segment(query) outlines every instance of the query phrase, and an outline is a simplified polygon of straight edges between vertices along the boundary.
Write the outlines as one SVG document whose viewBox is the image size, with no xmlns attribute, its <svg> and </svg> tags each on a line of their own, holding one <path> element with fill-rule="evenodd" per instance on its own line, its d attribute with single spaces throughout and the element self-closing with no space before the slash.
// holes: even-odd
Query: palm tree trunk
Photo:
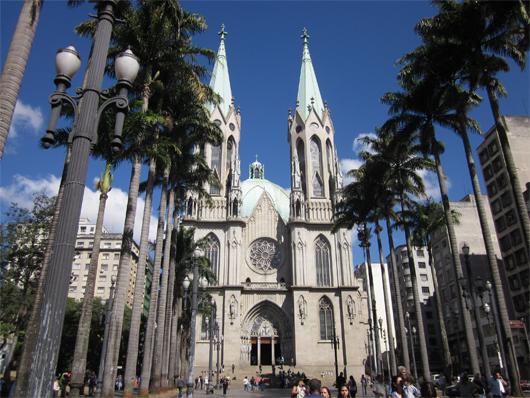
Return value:
<svg viewBox="0 0 530 398">
<path fill-rule="evenodd" d="M 445 325 L 442 302 L 438 285 L 438 280 L 433 260 L 432 251 L 432 247 L 430 239 L 427 247 L 429 259 L 429 266 L 433 277 L 434 293 L 437 309 L 437 313 L 440 329 L 440 333 L 442 341 L 444 361 L 444 375 L 450 375 L 450 368 L 452 363 L 446 328 L 445 329 Z"/>
<path fill-rule="evenodd" d="M 404 229 L 406 240 L 412 286 L 416 316 L 416 325 L 418 330 L 418 334 L 420 346 L 420 352 L 422 361 L 423 373 L 423 377 L 425 381 L 430 381 L 430 369 L 429 360 L 426 343 L 423 318 L 421 310 L 421 304 L 417 281 L 416 268 L 413 256 L 413 249 L 410 236 L 410 231 L 408 226 L 404 224 Z M 404 212 L 407 208 L 403 191 L 401 193 L 401 207 Z M 413 346 L 411 350 L 415 350 Z"/>
<path fill-rule="evenodd" d="M 175 221 L 173 225 L 170 256 L 170 264 L 173 264 L 173 269 L 170 273 L 169 289 L 170 289 L 169 299 L 167 304 L 168 314 L 168 319 L 170 319 L 170 336 L 168 344 L 169 350 L 168 367 L 168 371 L 170 383 L 170 387 L 174 387 L 176 378 L 178 375 L 177 364 L 178 360 L 177 351 L 177 347 L 178 343 L 177 338 L 177 328 L 178 324 L 177 307 L 178 298 L 176 296 L 175 282 L 176 276 L 176 264 L 177 242 L 179 223 L 180 217 L 179 219 L 178 211 L 179 207 L 176 202 L 173 204 L 169 204 L 175 206 L 176 212 L 174 212 Z"/>
<path fill-rule="evenodd" d="M 163 389 L 172 388 L 174 383 L 172 375 L 169 371 L 169 359 L 171 343 L 170 344 L 171 334 L 172 310 L 175 274 L 175 268 L 172 253 L 174 251 L 173 242 L 173 238 L 175 215 L 174 211 L 175 205 L 175 199 L 174 184 L 172 183 L 170 187 L 168 205 L 169 205 L 168 214 L 168 223 L 166 231 L 163 269 L 166 269 L 168 274 L 167 291 L 167 298 L 164 305 L 165 309 L 165 324 L 162 358 L 162 369 L 161 374 L 163 382 Z"/>
<path fill-rule="evenodd" d="M 182 298 L 176 297 L 174 303 L 173 308 L 172 335 L 171 352 L 172 356 L 171 357 L 174 364 L 174 371 L 173 375 L 177 376 L 181 374 L 181 363 L 180 359 L 181 353 L 181 338 L 182 334 L 181 329 L 182 301 Z"/>
<path fill-rule="evenodd" d="M 0 162 L 1 162 L 13 115 L 28 59 L 43 4 L 43 0 L 25 0 L 23 4 L 11 43 L 0 78 Z"/>
<path fill-rule="evenodd" d="M 510 380 L 512 386 L 520 386 L 520 375 L 516 358 L 511 331 L 509 327 L 509 322 L 499 268 L 488 223 L 487 214 L 474 161 L 473 154 L 465 125 L 460 119 L 460 134 L 463 139 L 472 184 L 484 241 L 493 282 L 495 298 L 497 301 L 503 327 L 501 333 L 498 337 L 502 357 L 505 363 L 508 364 L 508 371 Z M 517 389 L 512 389 L 512 395 L 519 396 L 523 395 L 517 395 Z M 506 341 L 508 348 L 508 352 L 505 352 L 504 345 Z M 508 332 L 506 332 L 506 323 L 508 327 Z"/>
<path fill-rule="evenodd" d="M 367 272 L 369 279 L 369 284 L 371 296 L 369 304 L 369 309 L 371 305 L 372 321 L 370 325 L 373 340 L 375 343 L 375 350 L 374 357 L 376 365 L 376 373 L 382 373 L 381 364 L 382 364 L 381 357 L 381 353 L 380 342 L 377 325 L 377 313 L 375 296 L 374 287 L 372 267 L 371 263 L 370 248 L 370 244 L 368 240 L 368 244 L 365 248 L 367 257 Z M 364 228 L 366 231 L 366 224 L 364 224 Z M 375 376 L 371 374 L 372 378 Z"/>
<path fill-rule="evenodd" d="M 57 223 L 62 201 L 64 189 L 64 183 L 70 162 L 71 152 L 71 145 L 68 145 L 59 191 L 57 197 L 53 218 L 51 224 L 45 253 L 43 258 L 41 271 L 28 325 L 26 331 L 22 353 L 17 373 L 17 382 L 15 388 L 14 396 L 19 397 L 26 397 L 29 382 L 32 359 L 36 344 L 36 339 L 41 309 L 42 307 L 45 288 L 49 264 L 52 253 L 57 227 Z"/>
<path fill-rule="evenodd" d="M 137 372 L 138 349 L 140 334 L 141 317 L 143 313 L 144 305 L 145 282 L 146 278 L 145 274 L 146 262 L 149 244 L 148 239 L 150 219 L 151 218 L 152 200 L 155 176 L 155 162 L 151 159 L 148 174 L 142 224 L 142 232 L 140 241 L 138 265 L 131 318 L 131 325 L 129 333 L 128 348 L 124 378 L 124 387 L 123 398 L 129 398 L 133 396 L 134 382 Z M 153 282 L 155 279 L 155 274 L 153 274 Z"/>
<path fill-rule="evenodd" d="M 153 271 L 153 280 L 151 285 L 149 309 L 147 323 L 147 327 L 144 344 L 144 351 L 141 376 L 141 381 L 139 395 L 144 396 L 149 395 L 149 387 L 151 376 L 152 352 L 152 347 L 155 329 L 154 328 L 156 319 L 158 303 L 158 293 L 160 273 L 162 242 L 162 238 L 158 240 L 160 235 L 158 230 Z M 149 223 L 145 224 L 145 218 L 142 228 L 142 240 L 147 240 L 149 229 Z M 154 159 L 150 159 L 149 174 L 155 175 L 156 167 L 156 163 Z M 160 227 L 160 214 L 159 216 L 159 229 Z M 161 195 L 164 196 L 164 191 Z M 148 194 L 146 188 L 146 195 Z M 165 209 L 164 216 L 165 218 Z"/>
<path fill-rule="evenodd" d="M 389 292 L 388 282 L 384 265 L 384 260 L 382 243 L 381 238 L 381 232 L 382 228 L 379 224 L 379 220 L 375 220 L 376 229 L 375 227 L 377 238 L 381 268 L 381 273 L 383 284 L 383 292 L 385 305 L 386 315 L 387 335 L 390 359 L 389 370 L 389 375 L 397 375 L 397 370 L 394 346 L 394 338 L 392 329 L 392 325 L 390 325 L 390 320 L 394 318 L 392 318 L 392 305 L 389 301 L 387 295 Z"/>
<path fill-rule="evenodd" d="M 453 217 L 450 206 L 447 189 L 445 183 L 445 176 L 443 172 L 440 157 L 438 151 L 434 151 L 436 170 L 438 177 L 447 227 L 447 233 L 449 238 L 455 272 L 456 279 L 463 275 L 460 259 L 459 248 L 454 228 Z M 465 299 L 463 295 L 462 287 L 456 282 L 459 297 L 460 311 L 463 317 L 464 329 L 465 332 L 471 370 L 474 374 L 480 371 L 470 314 L 466 307 Z"/>
<path fill-rule="evenodd" d="M 101 192 L 98 213 L 94 238 L 94 243 L 86 287 L 84 295 L 82 310 L 79 322 L 72 366 L 70 389 L 70 397 L 77 398 L 82 394 L 82 390 L 84 386 L 84 377 L 86 369 L 86 362 L 91 321 L 98 262 L 102 233 L 102 229 L 106 203 L 108 195 L 106 191 Z M 108 167 L 111 164 L 107 163 Z"/>
<path fill-rule="evenodd" d="M 171 238 L 173 215 L 173 206 L 170 206 L 168 218 L 168 224 L 166 238 L 166 247 L 164 251 L 164 265 L 162 268 L 162 274 L 160 280 L 160 286 L 157 310 L 157 327 L 155 331 L 155 335 L 152 365 L 152 390 L 155 394 L 159 392 L 164 381 L 161 377 L 162 371 L 163 344 L 164 340 L 166 303 L 167 296 L 169 269 L 169 254 Z M 160 264 L 162 260 L 164 229 L 166 219 L 167 197 L 169 173 L 169 168 L 166 166 L 163 173 L 162 188 L 160 203 L 155 255 L 155 270 L 158 262 L 158 268 L 160 268 Z M 144 363 L 146 358 L 144 355 Z"/>
<path fill-rule="evenodd" d="M 395 255 L 392 231 L 391 226 L 390 218 L 388 215 L 384 217 L 386 221 L 388 238 L 390 250 L 390 264 L 394 277 L 394 293 L 396 300 L 396 304 L 399 328 L 399 333 L 401 341 L 401 348 L 403 364 L 408 367 L 410 363 L 408 344 L 405 332 L 405 326 L 402 302 L 401 290 L 400 290 L 397 264 L 395 260 Z M 393 374 L 397 374 L 397 372 Z"/>
<path fill-rule="evenodd" d="M 126 214 L 124 225 L 121 255 L 120 256 L 119 269 L 112 312 L 110 318 L 106 357 L 104 370 L 99 372 L 99 378 L 102 379 L 102 398 L 114 398 L 114 393 L 115 381 L 117 374 L 117 365 L 123 325 L 123 317 L 126 300 L 126 296 L 131 260 L 131 253 L 133 245 L 133 237 L 141 170 L 142 162 L 141 156 L 136 155 L 133 161 Z"/>
</svg>

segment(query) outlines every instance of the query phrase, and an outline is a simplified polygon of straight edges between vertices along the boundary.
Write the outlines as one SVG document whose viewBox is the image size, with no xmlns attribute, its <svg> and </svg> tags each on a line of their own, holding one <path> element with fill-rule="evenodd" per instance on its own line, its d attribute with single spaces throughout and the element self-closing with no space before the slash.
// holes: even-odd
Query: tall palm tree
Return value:
<svg viewBox="0 0 530 398">
<path fill-rule="evenodd" d="M 443 308 L 443 303 L 442 303 L 436 275 L 436 271 L 433 260 L 431 236 L 435 231 L 445 228 L 447 224 L 445 214 L 441 205 L 430 198 L 423 202 L 412 202 L 410 210 L 406 211 L 404 215 L 412 231 L 412 238 L 414 245 L 427 248 L 429 264 L 433 278 L 434 292 L 441 335 L 444 352 L 444 370 L 446 374 L 450 374 L 451 356 L 444 319 Z M 458 213 L 452 210 L 452 215 L 454 223 L 458 224 Z"/>
<path fill-rule="evenodd" d="M 458 117 L 453 111 L 457 103 L 452 95 L 452 86 L 441 86 L 436 79 L 426 79 L 419 81 L 407 75 L 400 82 L 405 91 L 394 93 L 386 93 L 380 101 L 390 105 L 390 113 L 395 115 L 384 124 L 383 128 L 388 127 L 401 129 L 400 134 L 412 136 L 417 133 L 421 151 L 427 156 L 432 155 L 435 160 L 435 167 L 438 178 L 454 266 L 457 275 L 463 275 L 460 260 L 460 250 L 455 233 L 452 214 L 440 156 L 444 150 L 444 144 L 436 139 L 434 123 L 458 130 Z M 460 304 L 463 317 L 471 365 L 473 373 L 480 371 L 470 315 L 465 309 L 465 298 L 460 294 Z M 466 116 L 464 120 L 468 126 L 475 127 L 477 123 Z M 407 236 L 407 228 L 405 224 L 405 233 Z M 411 273 L 416 271 L 411 268 Z"/>
<path fill-rule="evenodd" d="M 0 121 L 0 163 L 2 158 L 13 115 L 32 44 L 43 4 L 43 0 L 24 0 L 16 27 L 0 78 Z"/>
<path fill-rule="evenodd" d="M 367 162 L 374 162 L 382 166 L 381 170 L 386 170 L 386 181 L 392 181 L 403 211 L 407 209 L 407 192 L 411 191 L 418 195 L 425 195 L 425 186 L 423 180 L 418 172 L 422 170 L 433 170 L 435 166 L 432 160 L 420 156 L 422 147 L 416 144 L 416 135 L 404 134 L 397 130 L 386 127 L 378 130 L 377 138 L 365 137 L 364 141 L 372 146 L 372 149 L 385 149 L 372 153 L 364 151 L 358 155 Z M 416 275 L 409 229 L 405 225 L 404 230 L 406 239 L 415 308 L 423 369 L 423 377 L 426 379 L 430 378 L 430 370 L 421 310 L 421 304 Z"/>
</svg>

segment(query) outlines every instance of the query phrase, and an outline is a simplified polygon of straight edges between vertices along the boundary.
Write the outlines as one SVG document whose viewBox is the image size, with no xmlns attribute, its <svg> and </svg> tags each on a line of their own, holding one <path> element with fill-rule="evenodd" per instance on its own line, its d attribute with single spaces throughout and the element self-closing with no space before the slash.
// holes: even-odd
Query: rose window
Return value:
<svg viewBox="0 0 530 398">
<path fill-rule="evenodd" d="M 280 251 L 278 247 L 274 242 L 263 240 L 259 240 L 252 244 L 250 251 L 250 260 L 253 266 L 260 270 L 267 271 L 277 269 L 280 263 Z"/>
</svg>

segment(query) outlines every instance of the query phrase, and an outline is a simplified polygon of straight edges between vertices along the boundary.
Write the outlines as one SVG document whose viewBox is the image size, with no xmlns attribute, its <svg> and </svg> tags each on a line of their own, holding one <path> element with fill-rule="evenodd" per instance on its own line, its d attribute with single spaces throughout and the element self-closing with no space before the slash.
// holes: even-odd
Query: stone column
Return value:
<svg viewBox="0 0 530 398">
<path fill-rule="evenodd" d="M 272 364 L 275 364 L 275 350 L 274 343 L 275 337 L 273 334 L 271 337 L 271 348 Z"/>
<path fill-rule="evenodd" d="M 259 335 L 257 338 L 257 365 L 259 366 L 261 363 L 261 338 Z"/>
</svg>

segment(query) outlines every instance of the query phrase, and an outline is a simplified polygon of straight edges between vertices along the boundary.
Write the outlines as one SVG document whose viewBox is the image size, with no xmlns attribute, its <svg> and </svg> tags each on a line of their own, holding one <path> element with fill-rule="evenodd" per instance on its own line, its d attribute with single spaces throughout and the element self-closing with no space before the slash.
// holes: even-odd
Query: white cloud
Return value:
<svg viewBox="0 0 530 398">
<path fill-rule="evenodd" d="M 341 168 L 344 178 L 344 184 L 346 185 L 352 182 L 353 182 L 353 178 L 349 177 L 346 177 L 346 174 L 350 171 L 354 169 L 359 169 L 364 163 L 364 162 L 358 159 L 342 159 L 341 162 Z"/>
<path fill-rule="evenodd" d="M 367 137 L 374 138 L 378 137 L 374 133 L 370 132 L 371 133 L 362 133 L 358 135 L 355 139 L 353 143 L 353 148 L 352 146 L 353 151 L 357 154 L 361 151 L 366 151 L 373 152 L 370 148 L 370 147 L 360 141 L 363 137 Z"/>
<path fill-rule="evenodd" d="M 0 187 L 0 201 L 10 205 L 11 202 L 18 203 L 19 207 L 32 208 L 33 193 L 44 189 L 46 194 L 50 196 L 57 195 L 61 178 L 51 175 L 44 178 L 33 179 L 15 174 L 14 178 L 15 182 L 11 185 L 6 187 Z M 110 232 L 122 233 L 127 205 L 128 193 L 118 188 L 114 188 L 109 192 L 105 210 L 104 225 Z M 81 217 L 88 218 L 91 222 L 95 223 L 97 219 L 97 214 L 99 206 L 99 200 L 100 192 L 92 190 L 87 184 L 85 190 L 81 212 Z M 135 241 L 139 243 L 141 232 L 143 213 L 145 205 L 143 198 L 138 199 L 135 221 L 134 236 Z M 150 215 L 149 239 L 155 240 L 156 236 L 157 222 L 157 217 Z"/>
<path fill-rule="evenodd" d="M 437 175 L 434 171 L 422 170 L 417 173 L 424 179 L 426 194 L 428 197 L 432 197 L 436 201 L 440 201 L 441 197 L 439 183 Z M 446 179 L 445 182 L 448 192 L 451 186 L 451 182 L 450 179 Z"/>
<path fill-rule="evenodd" d="M 21 100 L 17 100 L 10 128 L 9 135 L 13 138 L 17 137 L 20 131 L 30 131 L 35 134 L 42 132 L 44 121 L 40 107 L 33 108 L 29 105 L 24 104 Z"/>
</svg>

